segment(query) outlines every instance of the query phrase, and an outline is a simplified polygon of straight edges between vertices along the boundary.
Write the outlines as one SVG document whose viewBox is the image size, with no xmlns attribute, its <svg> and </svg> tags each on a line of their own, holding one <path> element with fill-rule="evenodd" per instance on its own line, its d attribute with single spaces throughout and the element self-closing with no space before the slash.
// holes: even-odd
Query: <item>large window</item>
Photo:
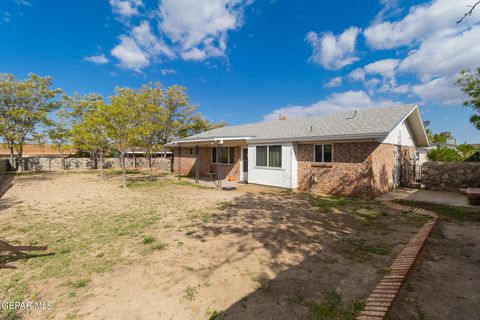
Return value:
<svg viewBox="0 0 480 320">
<path fill-rule="evenodd" d="M 314 161 L 317 162 L 326 162 L 328 163 L 333 161 L 333 145 L 331 144 L 319 144 L 314 146 Z"/>
<path fill-rule="evenodd" d="M 256 166 L 268 167 L 281 168 L 282 166 L 282 145 L 273 145 L 271 146 L 256 146 Z"/>
<path fill-rule="evenodd" d="M 212 163 L 217 163 L 217 151 L 220 150 L 220 155 L 219 153 L 220 159 L 220 163 L 223 164 L 234 164 L 235 152 L 235 147 L 222 147 L 218 148 L 212 148 Z"/>
</svg>

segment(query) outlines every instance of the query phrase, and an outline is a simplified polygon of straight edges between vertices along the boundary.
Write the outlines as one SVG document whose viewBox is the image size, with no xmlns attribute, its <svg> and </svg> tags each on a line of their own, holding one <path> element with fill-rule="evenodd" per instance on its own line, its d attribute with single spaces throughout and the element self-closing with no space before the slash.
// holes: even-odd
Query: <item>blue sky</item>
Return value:
<svg viewBox="0 0 480 320">
<path fill-rule="evenodd" d="M 480 142 L 480 133 L 467 121 L 472 110 L 462 106 L 463 94 L 453 85 L 459 69 L 480 67 L 480 9 L 458 26 L 455 22 L 474 0 L 398 1 L 390 0 L 342 1 L 230 0 L 109 0 L 72 1 L 50 0 L 0 0 L 0 72 L 23 78 L 30 72 L 54 77 L 55 85 L 70 94 L 96 92 L 108 97 L 116 86 L 137 87 L 149 81 L 160 81 L 163 85 L 180 84 L 186 86 L 191 100 L 199 105 L 199 109 L 208 119 L 236 124 L 276 119 L 281 114 L 291 117 L 312 116 L 331 112 L 385 106 L 397 103 L 418 103 L 421 107 L 423 118 L 430 121 L 433 132 L 452 131 L 459 142 Z"/>
</svg>

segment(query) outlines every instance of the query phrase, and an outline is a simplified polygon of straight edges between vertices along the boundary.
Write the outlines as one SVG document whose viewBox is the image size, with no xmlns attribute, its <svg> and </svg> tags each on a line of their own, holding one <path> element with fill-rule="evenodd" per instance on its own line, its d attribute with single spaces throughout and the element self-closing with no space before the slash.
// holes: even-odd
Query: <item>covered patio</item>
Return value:
<svg viewBox="0 0 480 320">
<path fill-rule="evenodd" d="M 170 145 L 174 148 L 174 172 L 177 176 L 179 180 L 186 177 L 193 179 L 195 183 L 202 184 L 219 188 L 226 187 L 232 187 L 237 181 L 248 181 L 248 151 L 246 141 L 247 137 L 232 137 L 230 138 L 215 138 L 199 140 L 186 140 L 179 142 L 175 142 Z"/>
</svg>

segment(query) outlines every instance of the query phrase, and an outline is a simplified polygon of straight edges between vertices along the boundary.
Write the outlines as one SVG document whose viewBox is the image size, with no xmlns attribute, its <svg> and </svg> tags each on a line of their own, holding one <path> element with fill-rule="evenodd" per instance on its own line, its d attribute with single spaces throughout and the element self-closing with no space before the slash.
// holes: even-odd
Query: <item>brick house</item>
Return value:
<svg viewBox="0 0 480 320">
<path fill-rule="evenodd" d="M 417 147 L 428 146 L 428 140 L 418 107 L 414 105 L 401 105 L 392 107 L 371 109 L 331 114 L 317 117 L 297 119 L 286 119 L 275 121 L 224 127 L 174 141 L 170 144 L 174 149 L 174 170 L 176 174 L 243 181 L 252 183 L 319 193 L 361 196 L 374 196 L 392 189 L 408 181 L 411 177 L 408 170 L 404 170 L 415 156 Z"/>
</svg>

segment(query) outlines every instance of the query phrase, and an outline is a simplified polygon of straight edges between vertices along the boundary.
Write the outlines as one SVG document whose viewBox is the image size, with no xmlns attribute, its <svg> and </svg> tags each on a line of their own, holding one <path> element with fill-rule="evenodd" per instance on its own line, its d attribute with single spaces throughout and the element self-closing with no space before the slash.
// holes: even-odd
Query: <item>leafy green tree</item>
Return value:
<svg viewBox="0 0 480 320">
<path fill-rule="evenodd" d="M 102 97 L 96 93 L 92 93 L 84 96 L 77 94 L 71 97 L 64 94 L 63 101 L 63 107 L 58 113 L 60 118 L 69 123 L 72 143 L 77 150 L 85 152 L 89 154 L 91 159 L 95 162 L 95 167 L 98 167 L 96 162 L 100 162 L 100 174 L 103 178 L 103 155 L 108 151 L 108 140 L 104 131 L 104 127 L 101 124 L 99 113 L 99 108 L 104 102 Z"/>
<path fill-rule="evenodd" d="M 426 132 L 427 136 L 429 142 L 432 143 L 434 142 L 434 135 L 431 129 L 430 128 L 426 128 Z"/>
<path fill-rule="evenodd" d="M 142 114 L 142 106 L 144 106 L 142 99 L 137 90 L 126 88 L 117 88 L 115 90 L 115 95 L 110 97 L 111 104 L 101 104 L 99 110 L 99 117 L 101 122 L 105 128 L 105 133 L 112 147 L 120 153 L 121 166 L 122 168 L 123 186 L 126 187 L 126 176 L 125 153 L 127 149 L 131 149 L 140 143 L 141 137 L 145 135 L 148 130 L 148 127 Z"/>
<path fill-rule="evenodd" d="M 65 151 L 70 145 L 71 132 L 64 124 L 60 123 L 55 123 L 47 130 L 48 137 L 51 143 L 55 149 L 59 152 L 61 157 L 62 169 L 65 169 L 65 162 L 64 155 Z"/>
<path fill-rule="evenodd" d="M 197 113 L 192 116 L 190 120 L 179 132 L 178 137 L 185 137 L 214 129 L 223 127 L 227 124 L 223 121 L 218 123 L 213 122 L 205 118 L 200 114 Z"/>
<path fill-rule="evenodd" d="M 443 132 L 442 132 L 433 135 L 433 142 L 446 143 L 447 143 L 447 140 L 455 140 L 455 139 L 452 133 L 447 131 Z"/>
<path fill-rule="evenodd" d="M 10 74 L 0 74 L 0 135 L 4 143 L 10 151 L 10 159 L 13 166 L 22 171 L 22 165 L 23 147 L 28 140 L 33 138 L 40 133 L 41 129 L 51 125 L 51 121 L 49 118 L 49 113 L 61 106 L 56 96 L 61 93 L 61 89 L 51 89 L 52 83 L 52 77 L 41 77 L 31 73 L 26 80 L 19 80 Z M 15 164 L 14 154 L 15 150 L 17 152 L 19 167 Z"/>
<path fill-rule="evenodd" d="M 438 147 L 431 150 L 427 153 L 427 157 L 429 160 L 436 161 L 442 161 L 455 162 L 462 161 L 462 158 L 456 149 L 450 148 L 443 146 L 438 146 Z"/>
<path fill-rule="evenodd" d="M 460 87 L 467 95 L 469 98 L 465 100 L 463 104 L 468 107 L 472 107 L 474 112 L 470 117 L 470 121 L 476 129 L 480 130 L 480 67 L 474 71 L 468 70 L 462 70 L 459 77 L 456 82 L 456 85 Z"/>
</svg>

